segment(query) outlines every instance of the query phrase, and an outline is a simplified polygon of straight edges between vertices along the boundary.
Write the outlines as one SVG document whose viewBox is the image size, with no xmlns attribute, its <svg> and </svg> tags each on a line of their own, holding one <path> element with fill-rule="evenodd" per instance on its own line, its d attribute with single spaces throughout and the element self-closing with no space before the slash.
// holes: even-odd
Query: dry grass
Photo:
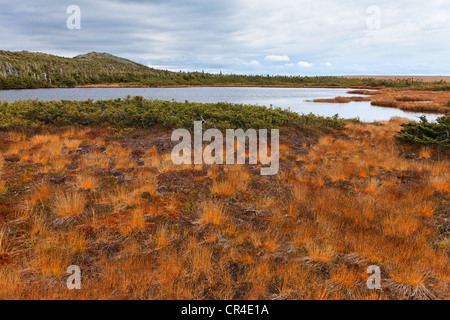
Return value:
<svg viewBox="0 0 450 320">
<path fill-rule="evenodd" d="M 30 199 L 33 204 L 39 204 L 43 205 L 49 201 L 52 195 L 52 188 L 49 182 L 47 181 L 42 181 L 33 188 L 33 191 Z"/>
<path fill-rule="evenodd" d="M 115 159 L 115 167 L 118 169 L 122 169 L 126 170 L 128 169 L 132 169 L 136 166 L 135 161 L 134 161 L 127 156 L 121 156 Z"/>
<path fill-rule="evenodd" d="M 97 178 L 95 176 L 91 175 L 83 174 L 79 174 L 81 175 L 77 175 L 76 180 L 76 184 L 79 188 L 88 190 L 95 189 L 99 187 L 99 183 Z"/>
<path fill-rule="evenodd" d="M 174 166 L 170 160 L 170 152 L 157 150 L 161 135 L 143 132 L 136 141 L 130 138 L 111 139 L 107 130 L 92 128 L 84 130 L 74 129 L 31 136 L 15 132 L 1 132 L 13 142 L 0 153 L 0 299 L 349 299 L 448 299 L 449 266 L 448 209 L 450 188 L 449 163 L 443 156 L 439 161 L 431 149 L 412 151 L 395 143 L 393 136 L 404 120 L 393 119 L 380 125 L 349 123 L 344 134 L 331 134 L 306 143 L 298 137 L 291 141 L 282 141 L 279 175 L 269 177 L 260 176 L 256 165 Z M 65 287 L 66 269 L 73 263 L 82 269 L 82 290 L 69 292 Z M 368 265 L 379 265 L 382 271 L 382 291 L 369 291 L 365 285 Z M 399 96 L 390 92 L 396 103 L 411 103 L 409 93 Z"/>
<path fill-rule="evenodd" d="M 168 225 L 162 225 L 160 226 L 159 226 L 154 237 L 155 239 L 156 247 L 157 249 L 161 249 L 166 247 L 169 245 L 173 238 L 172 233 L 173 232 Z"/>
<path fill-rule="evenodd" d="M 376 179 L 370 178 L 372 179 L 369 179 L 364 189 L 363 188 L 363 192 L 368 193 L 376 193 L 380 190 L 379 189 L 380 184 L 378 180 Z"/>
<path fill-rule="evenodd" d="M 119 226 L 119 230 L 121 234 L 125 235 L 130 236 L 134 233 L 139 231 L 145 228 L 145 220 L 143 215 L 144 215 L 142 208 L 138 207 L 132 211 L 131 216 L 127 221 Z"/>
<path fill-rule="evenodd" d="M 447 192 L 445 193 L 450 193 L 450 174 L 446 173 L 448 174 L 443 175 L 435 176 L 430 177 L 430 181 L 432 185 L 435 189 L 436 191 Z"/>
<path fill-rule="evenodd" d="M 145 175 L 145 173 L 140 173 L 139 177 L 136 183 L 136 187 L 134 189 L 134 194 L 135 196 L 139 196 L 146 193 L 152 196 L 154 196 L 156 191 L 157 185 L 157 176 L 152 173 L 148 174 L 150 175 Z"/>
<path fill-rule="evenodd" d="M 30 262 L 30 265 L 37 273 L 46 277 L 54 278 L 58 278 L 65 274 L 71 260 L 72 259 L 83 252 L 85 245 L 85 239 L 84 235 L 74 231 L 63 234 L 52 234 L 39 241 L 34 247 L 34 251 L 36 259 Z"/>
<path fill-rule="evenodd" d="M 333 249 L 329 246 L 324 246 L 313 243 L 311 243 L 307 245 L 308 258 L 309 257 L 313 262 L 328 263 L 329 263 L 335 260 L 336 254 Z"/>
<path fill-rule="evenodd" d="M 5 229 L 1 229 L 0 232 L 0 255 L 3 255 L 8 254 L 9 251 L 6 242 L 6 231 Z"/>
<path fill-rule="evenodd" d="M 224 204 L 216 200 L 209 200 L 200 204 L 200 222 L 203 224 L 210 224 L 217 225 L 222 223 L 225 221 L 224 208 Z"/>
<path fill-rule="evenodd" d="M 82 156 L 81 161 L 80 161 L 83 168 L 95 167 L 104 168 L 108 168 L 110 165 L 111 161 L 109 157 L 105 154 L 100 152 L 95 152 L 91 153 L 88 153 Z"/>
<path fill-rule="evenodd" d="M 335 103 L 348 103 L 352 101 L 371 101 L 372 105 L 381 107 L 398 108 L 405 111 L 416 112 L 429 113 L 450 114 L 450 107 L 448 103 L 450 97 L 450 93 L 445 91 L 439 92 L 427 90 L 397 90 L 390 88 L 386 88 L 377 91 L 357 90 L 350 91 L 347 93 L 366 95 L 370 97 L 337 97 L 330 99 L 315 99 L 314 102 Z"/>
<path fill-rule="evenodd" d="M 7 191 L 6 182 L 4 180 L 0 180 L 0 194 L 2 194 L 6 192 Z"/>
<path fill-rule="evenodd" d="M 44 144 L 53 142 L 57 142 L 61 139 L 60 138 L 58 135 L 46 134 L 37 134 L 32 137 L 30 141 L 31 141 L 32 144 Z"/>
<path fill-rule="evenodd" d="M 81 142 L 81 140 L 77 139 L 65 139 L 64 142 L 64 146 L 69 149 L 78 149 L 79 146 Z"/>
<path fill-rule="evenodd" d="M 337 283 L 342 286 L 342 288 L 347 290 L 354 287 L 357 283 L 360 277 L 360 272 L 359 274 L 358 270 L 353 270 L 349 268 L 344 265 L 339 265 L 339 266 L 331 270 L 330 275 L 331 280 L 335 281 Z"/>
<path fill-rule="evenodd" d="M 337 97 L 329 99 L 314 99 L 313 102 L 332 103 L 348 103 L 352 101 L 369 101 L 372 99 L 368 97 L 358 97 L 354 96 L 356 97 Z"/>
<path fill-rule="evenodd" d="M 406 90 L 399 91 L 393 90 L 385 89 L 377 92 L 377 94 L 372 97 L 372 105 L 383 107 L 387 107 L 398 108 L 407 111 L 415 112 L 448 114 L 450 111 L 447 102 L 450 97 L 449 92 L 432 92 L 434 91 Z"/>
<path fill-rule="evenodd" d="M 241 165 L 237 165 L 235 166 L 227 166 L 226 169 L 227 173 L 225 177 L 214 180 L 211 190 L 212 194 L 227 196 L 232 196 L 236 192 L 241 191 L 245 191 L 248 183 L 249 175 L 245 168 Z"/>
<path fill-rule="evenodd" d="M 53 210 L 53 213 L 63 217 L 74 216 L 78 216 L 82 214 L 84 210 L 86 204 L 86 200 L 84 195 L 78 192 L 70 191 L 66 192 L 59 193 L 54 197 L 52 206 Z"/>
</svg>

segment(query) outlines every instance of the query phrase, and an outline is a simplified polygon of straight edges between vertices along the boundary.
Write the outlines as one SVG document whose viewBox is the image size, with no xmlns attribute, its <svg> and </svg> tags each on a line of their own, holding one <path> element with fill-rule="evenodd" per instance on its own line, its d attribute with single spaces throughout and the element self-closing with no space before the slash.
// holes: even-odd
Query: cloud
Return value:
<svg viewBox="0 0 450 320">
<path fill-rule="evenodd" d="M 309 68 L 313 67 L 313 64 L 309 62 L 301 61 L 300 61 L 296 64 L 299 66 L 305 68 Z"/>
<path fill-rule="evenodd" d="M 55 5 L 53 0 L 42 0 L 38 2 L 29 0 L 0 0 L 0 42 L 3 50 L 23 50 L 44 52 L 67 56 L 71 56 L 92 51 L 108 52 L 144 64 L 172 70 L 194 70 L 212 72 L 255 74 L 276 74 L 280 72 L 290 75 L 301 75 L 361 74 L 450 74 L 450 43 L 447 39 L 450 32 L 450 2 L 443 0 L 424 2 L 407 0 L 394 3 L 390 0 L 376 0 L 381 12 L 380 29 L 370 30 L 367 26 L 368 15 L 367 8 L 373 4 L 373 0 L 345 0 L 341 2 L 329 0 L 230 0 L 225 2 L 198 0 L 130 0 L 101 0 L 95 1 L 79 0 L 75 3 L 81 8 L 81 30 L 67 30 L 66 21 L 69 16 L 65 11 L 71 2 Z M 332 68 L 325 62 L 333 62 Z"/>
<path fill-rule="evenodd" d="M 269 61 L 273 61 L 282 62 L 290 61 L 290 60 L 289 56 L 285 55 L 267 55 L 264 59 Z"/>
<path fill-rule="evenodd" d="M 332 65 L 332 63 L 328 62 L 323 63 L 326 65 L 324 66 L 331 67 Z"/>
</svg>

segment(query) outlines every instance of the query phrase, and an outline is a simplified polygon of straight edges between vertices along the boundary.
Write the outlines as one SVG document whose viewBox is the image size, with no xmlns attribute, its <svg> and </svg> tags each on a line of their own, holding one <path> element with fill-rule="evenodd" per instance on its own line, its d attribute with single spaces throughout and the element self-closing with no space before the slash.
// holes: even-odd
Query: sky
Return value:
<svg viewBox="0 0 450 320">
<path fill-rule="evenodd" d="M 102 0 L 96 1 L 72 0 L 68 1 L 40 0 L 0 0 L 0 50 L 43 52 L 69 57 L 93 51 L 110 53 L 155 68 L 176 71 L 202 71 L 216 73 L 236 74 L 331 75 L 450 75 L 450 0 L 273 0 L 153 0 L 148 1 Z M 66 11 L 70 5 L 76 5 L 80 10 L 79 20 L 74 11 Z M 71 26 L 78 20 L 80 29 L 68 28 L 68 20 Z"/>
</svg>

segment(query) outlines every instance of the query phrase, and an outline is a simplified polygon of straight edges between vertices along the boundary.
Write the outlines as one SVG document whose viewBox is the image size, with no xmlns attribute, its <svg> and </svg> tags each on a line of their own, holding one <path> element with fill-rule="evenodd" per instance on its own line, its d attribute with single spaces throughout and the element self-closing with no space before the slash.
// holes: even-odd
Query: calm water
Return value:
<svg viewBox="0 0 450 320">
<path fill-rule="evenodd" d="M 192 87 L 190 88 L 74 88 L 68 89 L 60 88 L 50 89 L 12 90 L 0 91 L 0 100 L 6 100 L 10 102 L 22 99 L 57 100 L 85 100 L 89 99 L 100 100 L 124 98 L 128 95 L 134 96 L 139 95 L 147 99 L 185 101 L 207 103 L 224 102 L 288 108 L 292 111 L 302 114 L 312 113 L 317 115 L 330 116 L 337 114 L 343 118 L 358 118 L 362 121 L 376 121 L 387 120 L 395 116 L 405 117 L 416 121 L 422 113 L 413 113 L 391 108 L 383 108 L 371 106 L 369 102 L 352 102 L 344 104 L 313 103 L 306 101 L 321 98 L 333 98 L 337 96 L 356 96 L 347 93 L 350 89 L 306 88 L 262 88 L 252 87 L 248 88 L 234 87 Z M 435 120 L 437 115 L 428 114 L 427 119 Z"/>
</svg>

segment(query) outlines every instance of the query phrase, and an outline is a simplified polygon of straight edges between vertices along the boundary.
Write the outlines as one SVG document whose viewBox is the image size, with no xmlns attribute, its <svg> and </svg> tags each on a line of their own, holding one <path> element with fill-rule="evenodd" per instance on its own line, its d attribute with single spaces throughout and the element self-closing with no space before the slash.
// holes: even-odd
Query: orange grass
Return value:
<svg viewBox="0 0 450 320">
<path fill-rule="evenodd" d="M 348 123 L 343 134 L 331 134 L 302 142 L 303 136 L 282 142 L 280 171 L 277 176 L 260 176 L 256 165 L 174 166 L 168 152 L 159 152 L 160 132 L 139 131 L 139 139 L 111 137 L 109 131 L 96 128 L 55 130 L 36 135 L 0 131 L 0 136 L 12 141 L 0 152 L 0 299 L 364 299 L 447 299 L 450 269 L 448 235 L 449 164 L 447 160 L 430 149 L 415 151 L 396 143 L 393 136 L 405 120 L 397 118 L 379 124 Z M 69 292 L 65 286 L 67 266 L 77 264 L 82 269 L 82 289 Z M 371 291 L 365 285 L 368 265 L 378 265 L 382 271 L 382 291 Z M 421 95 L 389 93 L 396 104 L 410 103 L 409 98 L 427 98 Z M 376 93 L 373 99 L 385 99 Z"/>
<path fill-rule="evenodd" d="M 84 174 L 80 174 L 82 175 L 77 175 L 76 180 L 76 184 L 78 188 L 89 190 L 93 189 L 98 188 L 99 184 L 98 180 L 95 176 Z"/>
<path fill-rule="evenodd" d="M 84 195 L 77 192 L 70 191 L 68 192 L 63 192 L 54 196 L 52 207 L 54 213 L 58 215 L 63 217 L 72 216 L 78 216 L 82 214 L 84 210 L 86 204 L 86 200 Z"/>
<path fill-rule="evenodd" d="M 211 224 L 215 225 L 217 224 L 221 224 L 225 219 L 223 204 L 223 203 L 217 201 L 211 200 L 207 201 L 206 201 L 200 205 L 201 210 L 200 217 L 200 222 L 206 224 Z"/>
<path fill-rule="evenodd" d="M 240 165 L 233 166 L 227 166 L 227 173 L 223 179 L 218 178 L 213 181 L 213 185 L 211 187 L 211 192 L 218 195 L 229 196 L 233 195 L 236 191 L 245 191 L 247 187 L 248 181 L 250 177 L 246 170 Z"/>
</svg>

